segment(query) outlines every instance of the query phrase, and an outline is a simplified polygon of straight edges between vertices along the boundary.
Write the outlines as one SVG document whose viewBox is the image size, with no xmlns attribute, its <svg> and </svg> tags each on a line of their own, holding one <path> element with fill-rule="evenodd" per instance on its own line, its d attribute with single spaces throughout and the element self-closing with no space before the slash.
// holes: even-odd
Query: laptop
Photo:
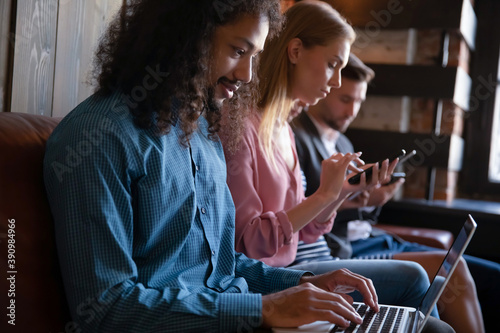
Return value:
<svg viewBox="0 0 500 333">
<path fill-rule="evenodd" d="M 432 310 L 437 302 L 471 239 L 477 227 L 477 225 L 471 215 L 468 215 L 467 219 L 451 247 L 445 257 L 441 265 L 431 283 L 418 308 L 384 305 L 380 305 L 380 311 L 376 313 L 363 303 L 358 302 L 354 302 L 353 306 L 363 319 L 363 323 L 359 325 L 353 323 L 350 327 L 346 328 L 339 327 L 329 322 L 323 321 L 319 321 L 293 328 L 273 328 L 273 332 L 277 333 L 294 332 L 333 332 L 344 333 L 369 332 L 367 333 L 378 332 L 420 333 L 428 319 Z"/>
</svg>

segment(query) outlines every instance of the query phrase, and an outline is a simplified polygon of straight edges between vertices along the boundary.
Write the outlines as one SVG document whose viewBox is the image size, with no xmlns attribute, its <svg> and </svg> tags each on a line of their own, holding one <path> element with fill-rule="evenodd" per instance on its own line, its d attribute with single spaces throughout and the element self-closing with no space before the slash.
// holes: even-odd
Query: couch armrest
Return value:
<svg viewBox="0 0 500 333">
<path fill-rule="evenodd" d="M 377 223 L 376 227 L 385 231 L 389 233 L 392 233 L 397 235 L 406 241 L 418 243 L 424 245 L 441 249 L 448 250 L 451 246 L 453 242 L 454 238 L 453 234 L 450 231 L 434 229 L 414 227 L 401 226 L 381 224 Z"/>
</svg>

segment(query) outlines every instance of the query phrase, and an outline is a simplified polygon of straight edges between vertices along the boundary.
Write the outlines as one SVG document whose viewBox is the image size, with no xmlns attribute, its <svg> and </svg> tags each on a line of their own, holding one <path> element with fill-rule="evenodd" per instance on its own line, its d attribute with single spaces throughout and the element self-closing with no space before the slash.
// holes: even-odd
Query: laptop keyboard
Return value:
<svg viewBox="0 0 500 333">
<path fill-rule="evenodd" d="M 363 323 L 359 325 L 353 323 L 347 328 L 335 326 L 330 332 L 347 333 L 377 332 L 397 332 L 402 320 L 403 316 L 406 311 L 405 309 L 392 307 L 380 306 L 380 311 L 377 313 L 372 310 L 365 304 L 353 304 L 356 310 L 363 320 Z"/>
</svg>

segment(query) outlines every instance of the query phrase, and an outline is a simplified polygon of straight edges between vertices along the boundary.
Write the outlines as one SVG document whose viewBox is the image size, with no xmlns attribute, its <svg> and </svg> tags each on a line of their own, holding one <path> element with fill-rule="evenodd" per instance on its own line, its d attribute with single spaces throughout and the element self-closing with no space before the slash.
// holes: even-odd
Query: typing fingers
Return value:
<svg viewBox="0 0 500 333">
<path fill-rule="evenodd" d="M 369 306 L 375 311 L 379 311 L 378 301 L 378 297 L 374 286 L 371 280 L 359 274 L 352 272 L 347 269 L 341 269 L 334 272 L 335 275 L 334 280 L 336 281 L 336 285 L 333 289 L 334 292 L 345 293 L 351 292 L 354 289 L 359 291 L 363 297 L 365 303 Z"/>
<path fill-rule="evenodd" d="M 317 312 L 318 318 L 317 320 L 325 320 L 336 324 L 345 327 L 349 326 L 352 321 L 358 324 L 362 324 L 362 320 L 355 310 L 341 295 L 337 294 L 329 293 L 331 297 L 328 299 L 320 299 L 314 300 L 311 304 Z"/>
<path fill-rule="evenodd" d="M 311 285 L 314 291 L 314 295 L 311 299 L 310 305 L 314 307 L 322 317 L 315 320 L 327 320 L 333 323 L 343 326 L 349 326 L 350 322 L 355 322 L 359 324 L 363 321 L 352 305 L 352 299 L 350 296 L 324 290 Z"/>
<path fill-rule="evenodd" d="M 342 295 L 321 289 L 310 283 L 303 283 L 303 284 L 272 294 L 262 296 L 263 320 L 263 327 L 270 327 L 276 326 L 285 327 L 294 327 L 320 320 L 323 321 L 329 321 L 338 325 L 346 327 L 353 321 L 357 323 L 361 323 L 361 319 L 348 300 L 350 300 Z"/>
</svg>

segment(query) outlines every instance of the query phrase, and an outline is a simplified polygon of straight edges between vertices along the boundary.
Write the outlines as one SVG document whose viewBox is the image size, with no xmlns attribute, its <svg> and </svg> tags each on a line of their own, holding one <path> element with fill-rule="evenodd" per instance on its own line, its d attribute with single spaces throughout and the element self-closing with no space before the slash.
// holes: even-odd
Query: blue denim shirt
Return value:
<svg viewBox="0 0 500 333">
<path fill-rule="evenodd" d="M 206 119 L 200 116 L 199 129 L 191 136 L 189 147 L 179 144 L 180 129 L 175 125 L 167 135 L 160 136 L 153 131 L 135 127 L 124 97 L 116 93 L 108 97 L 91 96 L 62 120 L 49 139 L 44 162 L 44 175 L 49 201 L 55 222 L 56 238 L 64 284 L 73 320 L 84 332 L 109 331 L 118 332 L 203 331 L 220 332 L 244 330 L 260 324 L 262 309 L 261 295 L 284 289 L 297 284 L 303 272 L 272 268 L 234 252 L 234 206 L 226 182 L 226 167 L 221 143 L 208 138 Z"/>
</svg>

